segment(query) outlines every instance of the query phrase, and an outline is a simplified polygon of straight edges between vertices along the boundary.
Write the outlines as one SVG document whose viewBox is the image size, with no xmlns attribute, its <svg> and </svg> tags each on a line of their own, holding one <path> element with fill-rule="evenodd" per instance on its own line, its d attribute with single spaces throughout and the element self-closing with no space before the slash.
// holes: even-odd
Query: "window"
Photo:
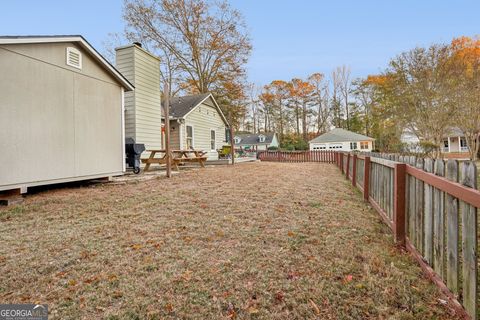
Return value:
<svg viewBox="0 0 480 320">
<path fill-rule="evenodd" d="M 241 138 L 237 137 L 234 137 L 234 142 L 235 144 L 239 144 L 241 142 Z"/>
<path fill-rule="evenodd" d="M 187 125 L 186 128 L 186 148 L 188 149 L 192 149 L 194 147 L 193 144 L 193 127 Z"/>
<path fill-rule="evenodd" d="M 461 138 L 460 139 L 460 143 L 461 151 L 468 151 L 468 146 L 465 138 L 463 137 Z"/>
<path fill-rule="evenodd" d="M 447 139 L 448 140 L 444 140 L 443 145 L 443 151 L 445 152 L 449 152 L 449 140 Z"/>
<path fill-rule="evenodd" d="M 66 64 L 73 67 L 80 69 L 82 68 L 82 56 L 80 51 L 75 48 L 71 47 L 67 47 L 66 50 Z"/>
<path fill-rule="evenodd" d="M 210 134 L 211 138 L 211 150 L 216 150 L 216 132 L 215 130 L 211 130 Z"/>
<path fill-rule="evenodd" d="M 365 150 L 368 149 L 368 142 L 366 142 L 362 141 L 361 143 L 360 141 L 360 148 L 361 150 Z"/>
<path fill-rule="evenodd" d="M 265 136 L 264 135 L 260 135 L 258 136 L 259 142 L 263 143 L 264 141 L 265 143 Z"/>
<path fill-rule="evenodd" d="M 226 127 L 225 130 L 225 141 L 223 142 L 230 142 L 230 128 Z"/>
<path fill-rule="evenodd" d="M 356 150 L 357 148 L 357 142 L 351 142 L 350 145 L 350 149 L 352 150 Z"/>
</svg>

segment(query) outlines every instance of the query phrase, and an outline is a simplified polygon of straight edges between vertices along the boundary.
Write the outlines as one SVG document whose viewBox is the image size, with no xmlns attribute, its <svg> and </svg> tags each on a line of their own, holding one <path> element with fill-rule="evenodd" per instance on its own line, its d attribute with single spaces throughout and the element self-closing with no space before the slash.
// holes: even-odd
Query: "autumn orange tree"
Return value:
<svg viewBox="0 0 480 320">
<path fill-rule="evenodd" d="M 466 140 L 469 151 L 470 157 L 473 161 L 477 159 L 480 145 L 479 136 L 480 138 L 480 39 L 476 38 L 461 37 L 454 39 L 451 43 L 451 50 L 452 50 L 450 62 L 454 70 L 455 81 L 452 82 L 456 89 L 454 98 L 456 102 L 456 108 L 454 118 L 454 125 L 462 130 Z"/>
</svg>

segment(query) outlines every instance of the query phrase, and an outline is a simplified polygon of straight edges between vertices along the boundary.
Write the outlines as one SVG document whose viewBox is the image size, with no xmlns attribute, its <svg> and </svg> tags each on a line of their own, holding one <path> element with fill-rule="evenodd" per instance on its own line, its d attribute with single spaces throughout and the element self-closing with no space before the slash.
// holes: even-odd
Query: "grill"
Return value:
<svg viewBox="0 0 480 320">
<path fill-rule="evenodd" d="M 126 163 L 128 167 L 133 168 L 133 172 L 136 174 L 140 173 L 140 162 L 141 153 L 146 150 L 145 149 L 145 145 L 143 144 L 137 144 L 133 138 L 126 138 L 125 141 Z"/>
</svg>

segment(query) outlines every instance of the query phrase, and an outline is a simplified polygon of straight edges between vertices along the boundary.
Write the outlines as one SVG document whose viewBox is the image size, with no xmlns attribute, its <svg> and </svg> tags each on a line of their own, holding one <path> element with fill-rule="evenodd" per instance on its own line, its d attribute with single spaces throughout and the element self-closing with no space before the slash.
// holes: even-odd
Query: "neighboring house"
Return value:
<svg viewBox="0 0 480 320">
<path fill-rule="evenodd" d="M 443 139 L 442 145 L 440 146 L 441 152 L 449 156 L 462 158 L 464 157 L 468 157 L 468 146 L 466 140 L 462 131 L 457 127 L 453 127 L 448 130 L 447 135 Z M 423 151 L 420 145 L 420 140 L 410 129 L 405 129 L 401 136 L 401 142 L 406 145 L 408 151 L 413 152 L 421 152 Z"/>
<path fill-rule="evenodd" d="M 269 133 L 249 134 L 251 133 L 239 134 L 240 133 L 234 135 L 234 144 L 236 149 L 250 150 L 253 151 L 266 150 L 271 147 L 279 148 L 279 141 L 277 137 L 276 133 Z"/>
<path fill-rule="evenodd" d="M 159 58 L 142 48 L 141 43 L 135 43 L 131 45 L 116 48 L 116 63 L 117 67 L 135 87 L 135 92 L 128 93 L 125 98 L 125 126 L 126 136 L 134 138 L 136 142 L 145 144 L 146 149 L 163 149 L 165 144 L 163 124 L 165 120 L 162 111 L 160 97 L 160 77 Z M 218 160 L 218 151 L 226 142 L 226 130 L 228 123 L 217 103 L 211 94 L 201 94 L 192 96 L 176 97 L 170 99 L 170 140 L 172 149 L 196 149 L 206 151 L 209 160 Z M 148 157 L 148 152 L 144 152 L 143 157 Z"/>
<path fill-rule="evenodd" d="M 309 143 L 309 150 L 322 150 L 345 151 L 355 151 L 355 150 L 368 152 L 374 150 L 374 143 L 375 139 L 370 137 L 339 128 L 336 128 L 313 139 Z"/>
<path fill-rule="evenodd" d="M 458 127 L 453 127 L 448 130 L 448 134 L 444 138 L 442 149 L 442 153 L 455 153 L 464 154 L 468 153 L 468 146 L 464 134 Z"/>
<path fill-rule="evenodd" d="M 226 140 L 226 132 L 229 125 L 223 113 L 212 95 L 210 93 L 170 98 L 170 135 L 171 147 L 174 149 L 193 149 L 206 151 L 208 160 L 217 160 L 219 155 L 217 150 L 221 149 L 224 145 L 229 143 Z"/>
<path fill-rule="evenodd" d="M 26 36 L 24 37 L 0 37 L 0 170 L 0 190 L 18 190 L 23 193 L 28 187 L 42 185 L 122 175 L 125 169 L 124 144 L 123 93 L 131 91 L 135 88 L 81 36 Z"/>
</svg>

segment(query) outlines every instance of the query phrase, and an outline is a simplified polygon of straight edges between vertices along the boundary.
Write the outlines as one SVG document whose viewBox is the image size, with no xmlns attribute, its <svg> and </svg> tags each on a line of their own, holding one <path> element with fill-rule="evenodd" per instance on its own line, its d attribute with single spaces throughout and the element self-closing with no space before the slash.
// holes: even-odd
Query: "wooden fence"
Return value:
<svg viewBox="0 0 480 320">
<path fill-rule="evenodd" d="M 369 156 L 346 153 L 337 153 L 335 157 L 336 164 L 349 181 L 363 192 L 364 199 L 373 206 L 393 232 L 396 242 L 411 252 L 426 273 L 442 290 L 458 309 L 467 317 L 479 319 L 478 268 L 478 224 L 477 210 L 480 206 L 480 192 L 476 190 L 477 184 L 476 165 L 472 162 L 459 163 L 456 159 L 447 161 L 390 155 Z"/>
<path fill-rule="evenodd" d="M 297 163 L 300 162 L 311 162 L 334 163 L 335 161 L 336 153 L 333 151 L 320 151 L 317 150 L 313 151 L 261 151 L 257 153 L 257 158 L 262 161 L 287 162 Z"/>
</svg>

